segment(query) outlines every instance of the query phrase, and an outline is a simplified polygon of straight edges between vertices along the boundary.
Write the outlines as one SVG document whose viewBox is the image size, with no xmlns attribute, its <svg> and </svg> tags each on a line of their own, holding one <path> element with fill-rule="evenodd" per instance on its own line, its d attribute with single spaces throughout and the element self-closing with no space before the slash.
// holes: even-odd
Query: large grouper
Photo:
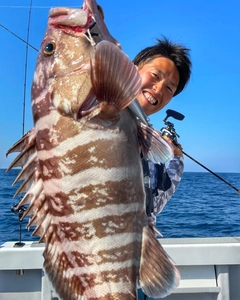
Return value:
<svg viewBox="0 0 240 300">
<path fill-rule="evenodd" d="M 24 216 L 30 216 L 29 226 L 37 226 L 32 234 L 40 236 L 40 242 L 45 242 L 44 261 L 44 270 L 60 298 L 66 300 L 137 300 L 136 286 L 140 285 L 145 293 L 152 298 L 164 297 L 173 291 L 179 283 L 179 272 L 161 246 L 155 236 L 155 230 L 148 220 L 145 210 L 145 195 L 140 153 L 147 159 L 163 163 L 172 157 L 172 149 L 153 128 L 142 123 L 127 106 L 135 99 L 141 88 L 141 79 L 134 65 L 122 51 L 120 45 L 109 33 L 103 18 L 103 11 L 94 0 L 86 0 L 81 9 L 52 8 L 49 13 L 47 30 L 40 48 L 32 85 L 32 107 L 34 127 L 21 138 L 7 153 L 20 152 L 9 168 L 23 167 L 15 181 L 23 181 L 16 194 L 25 193 L 18 206 L 29 204 Z"/>
</svg>

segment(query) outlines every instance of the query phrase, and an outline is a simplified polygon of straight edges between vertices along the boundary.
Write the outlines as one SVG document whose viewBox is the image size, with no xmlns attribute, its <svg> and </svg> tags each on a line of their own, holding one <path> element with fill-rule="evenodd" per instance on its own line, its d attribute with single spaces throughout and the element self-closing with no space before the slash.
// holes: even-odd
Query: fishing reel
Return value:
<svg viewBox="0 0 240 300">
<path fill-rule="evenodd" d="M 23 215 L 27 208 L 23 205 L 19 207 L 18 208 L 18 204 L 14 204 L 11 208 L 11 210 L 14 214 L 18 215 L 20 222 L 21 220 Z"/>
<path fill-rule="evenodd" d="M 18 204 L 14 204 L 11 208 L 11 211 L 16 215 L 18 215 L 19 219 L 19 241 L 14 244 L 14 247 L 22 247 L 26 244 L 22 242 L 22 218 L 27 208 L 23 205 L 19 207 L 18 208 Z"/>
<path fill-rule="evenodd" d="M 174 117 L 173 118 L 178 120 L 182 120 L 186 117 L 180 113 L 173 110 L 168 109 L 166 112 L 167 114 L 163 121 L 166 126 L 167 127 L 163 127 L 160 131 L 162 135 L 162 136 L 166 136 L 171 139 L 174 145 L 177 146 L 178 146 L 177 138 L 181 137 L 176 133 L 174 126 L 174 124 L 166 120 L 170 117 Z M 196 160 L 188 154 L 186 152 L 182 151 L 183 154 L 205 169 L 212 174 L 235 190 L 236 190 L 239 195 L 240 195 L 240 189 L 238 189 L 225 180 L 215 173 Z"/>
<path fill-rule="evenodd" d="M 167 115 L 164 119 L 163 121 L 166 126 L 166 127 L 161 128 L 160 133 L 161 131 L 162 136 L 166 136 L 171 139 L 174 144 L 176 145 L 178 144 L 177 139 L 177 138 L 181 137 L 176 133 L 174 126 L 174 124 L 166 120 L 170 117 L 172 117 L 177 120 L 182 120 L 186 117 L 185 116 L 178 112 L 173 110 L 168 109 L 167 112 L 166 110 Z"/>
</svg>

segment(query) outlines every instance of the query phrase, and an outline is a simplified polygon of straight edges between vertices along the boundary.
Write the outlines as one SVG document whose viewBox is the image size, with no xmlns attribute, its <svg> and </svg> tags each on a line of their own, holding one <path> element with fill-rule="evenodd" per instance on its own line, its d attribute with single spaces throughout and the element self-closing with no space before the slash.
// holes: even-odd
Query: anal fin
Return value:
<svg viewBox="0 0 240 300">
<path fill-rule="evenodd" d="M 153 226 L 149 225 L 144 227 L 143 231 L 142 250 L 141 254 L 140 271 L 140 284 L 143 291 L 147 296 L 154 298 L 163 298 L 172 293 L 176 289 L 179 284 L 180 278 L 180 274 L 178 270 L 174 265 L 170 259 L 170 258 L 156 238 L 155 235 Z"/>
</svg>

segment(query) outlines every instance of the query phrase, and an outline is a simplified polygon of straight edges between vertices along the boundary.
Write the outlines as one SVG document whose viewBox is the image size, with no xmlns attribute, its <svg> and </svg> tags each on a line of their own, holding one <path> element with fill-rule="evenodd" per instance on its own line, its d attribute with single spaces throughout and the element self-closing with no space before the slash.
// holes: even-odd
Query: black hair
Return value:
<svg viewBox="0 0 240 300">
<path fill-rule="evenodd" d="M 185 87 L 189 81 L 191 74 L 191 70 L 192 64 L 190 58 L 189 49 L 180 44 L 172 42 L 165 37 L 161 39 L 157 39 L 157 43 L 154 45 L 146 48 L 139 52 L 133 60 L 134 64 L 140 67 L 157 57 L 165 57 L 173 61 L 179 73 L 179 77 L 180 77 L 178 86 L 174 95 L 175 96 L 181 92 Z"/>
</svg>

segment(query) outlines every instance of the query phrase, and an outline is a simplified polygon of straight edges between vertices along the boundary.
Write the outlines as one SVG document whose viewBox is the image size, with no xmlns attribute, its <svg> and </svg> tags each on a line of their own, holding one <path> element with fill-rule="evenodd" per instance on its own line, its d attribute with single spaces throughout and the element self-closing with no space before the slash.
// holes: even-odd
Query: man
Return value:
<svg viewBox="0 0 240 300">
<path fill-rule="evenodd" d="M 137 68 L 142 79 L 142 89 L 137 98 L 146 115 L 149 116 L 159 111 L 163 108 L 170 102 L 172 98 L 179 94 L 186 86 L 190 78 L 191 72 L 191 63 L 189 55 L 189 49 L 179 44 L 170 42 L 165 36 L 162 40 L 158 39 L 156 44 L 146 48 L 139 52 L 133 61 Z M 160 213 L 165 205 L 174 193 L 182 177 L 184 166 L 182 150 L 181 144 L 174 145 L 169 138 L 168 141 L 173 146 L 174 152 L 174 156 L 165 169 L 165 165 L 156 164 L 142 160 L 144 176 L 150 175 L 150 185 L 148 188 L 145 183 L 146 197 L 146 211 L 149 217 L 149 222 L 156 223 L 156 215 Z M 141 290 L 138 290 L 138 300 L 147 299 L 147 296 L 143 294 Z"/>
<path fill-rule="evenodd" d="M 172 98 L 179 94 L 185 87 L 190 79 L 191 71 L 191 62 L 189 56 L 189 49 L 179 44 L 171 42 L 165 37 L 162 39 L 157 39 L 157 43 L 140 51 L 134 59 L 133 62 L 136 66 L 142 79 L 142 89 L 137 98 L 146 115 L 149 116 L 157 112 L 166 106 L 170 102 Z M 153 208 L 149 215 L 151 222 L 156 223 L 156 215 L 161 212 L 167 202 L 175 191 L 182 177 L 184 167 L 182 149 L 181 145 L 175 146 L 169 138 L 168 140 L 172 144 L 174 151 L 174 157 L 169 163 L 168 167 L 166 168 L 162 165 L 158 165 L 148 162 L 148 166 L 151 179 L 151 187 L 153 195 Z"/>
</svg>

